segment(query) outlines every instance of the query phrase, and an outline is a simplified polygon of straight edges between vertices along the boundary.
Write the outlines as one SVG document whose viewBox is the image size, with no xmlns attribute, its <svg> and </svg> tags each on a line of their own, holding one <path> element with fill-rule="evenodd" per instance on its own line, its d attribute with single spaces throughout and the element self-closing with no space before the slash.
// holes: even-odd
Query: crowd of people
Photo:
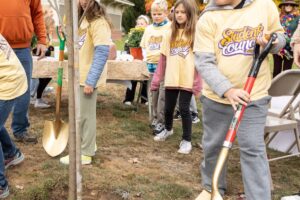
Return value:
<svg viewBox="0 0 300 200">
<path fill-rule="evenodd" d="M 264 140 L 264 128 L 270 99 L 268 92 L 272 78 L 270 67 L 267 58 L 262 64 L 251 94 L 243 90 L 253 58 L 254 47 L 257 42 L 262 48 L 268 43 L 265 34 L 276 33 L 277 37 L 271 50 L 274 60 L 273 78 L 283 70 L 291 69 L 293 63 L 300 67 L 300 33 L 298 4 L 292 0 L 283 1 L 279 6 L 280 14 L 273 0 L 211 0 L 200 14 L 195 0 L 177 0 L 169 12 L 167 0 L 153 0 L 150 13 L 152 22 L 148 16 L 142 15 L 137 18 L 135 27 L 144 27 L 145 31 L 140 45 L 143 50 L 143 59 L 147 64 L 151 85 L 143 84 L 143 104 L 151 97 L 151 124 L 154 141 L 163 142 L 173 135 L 173 120 L 182 119 L 182 138 L 180 139 L 178 153 L 189 154 L 192 150 L 191 138 L 192 132 L 192 124 L 199 122 L 196 100 L 200 98 L 202 109 L 203 138 L 202 136 L 203 157 L 201 164 L 201 177 L 203 190 L 196 200 L 210 200 L 213 171 L 228 128 L 238 104 L 247 105 L 245 113 L 237 133 L 240 149 L 240 157 L 246 200 L 271 200 L 271 189 L 269 167 Z M 41 0 L 20 1 L 14 0 L 10 1 L 0 0 L 5 7 L 0 7 L 0 142 L 0 199 L 9 196 L 8 182 L 5 176 L 5 170 L 10 166 L 20 164 L 24 159 L 24 155 L 16 146 L 14 142 L 37 143 L 37 137 L 29 131 L 28 109 L 31 96 L 30 92 L 32 68 L 32 54 L 31 43 L 34 33 L 37 39 L 36 50 L 37 59 L 42 59 L 48 50 L 47 34 Z M 96 140 L 96 117 L 97 89 L 105 77 L 101 76 L 105 68 L 107 60 L 111 58 L 113 45 L 111 36 L 112 26 L 105 9 L 99 0 L 79 0 L 78 6 L 79 18 L 83 19 L 79 27 L 79 39 L 80 105 L 81 161 L 83 165 L 91 163 L 97 149 Z M 50 106 L 41 100 L 42 93 L 51 79 L 40 80 L 35 106 L 46 108 Z M 124 103 L 128 105 L 133 101 L 137 82 L 133 80 L 131 89 L 127 89 Z M 226 170 L 223 170 L 220 178 L 219 191 L 223 196 L 226 191 Z M 5 127 L 5 122 L 12 111 L 12 139 Z M 62 164 L 69 164 L 69 155 L 59 159 Z"/>
</svg>

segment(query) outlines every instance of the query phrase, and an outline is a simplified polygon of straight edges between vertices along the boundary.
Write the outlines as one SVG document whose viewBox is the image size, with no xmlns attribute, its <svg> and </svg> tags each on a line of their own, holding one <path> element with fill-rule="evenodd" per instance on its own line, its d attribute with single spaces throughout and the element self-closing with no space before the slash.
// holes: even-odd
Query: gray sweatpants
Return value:
<svg viewBox="0 0 300 200">
<path fill-rule="evenodd" d="M 240 148 L 240 159 L 245 193 L 247 200 L 271 200 L 271 195 L 269 165 L 267 160 L 266 149 L 264 139 L 264 129 L 270 97 L 266 97 L 259 100 L 255 101 L 249 103 L 246 109 L 237 133 L 237 137 Z M 203 135 L 202 142 L 204 153 L 204 159 L 201 164 L 202 185 L 206 189 L 210 191 L 211 189 L 212 175 L 214 171 L 218 156 L 224 141 L 234 113 L 233 108 L 229 105 L 221 104 L 211 100 L 201 95 L 203 123 L 204 134 Z M 219 190 L 221 194 L 224 194 L 226 187 L 226 166 L 219 178 Z"/>
<path fill-rule="evenodd" d="M 164 124 L 165 119 L 164 121 L 165 114 L 164 110 L 165 104 L 165 93 L 164 80 L 161 80 L 159 90 L 155 91 L 152 91 L 148 94 L 148 98 L 152 98 L 152 103 L 151 107 L 152 111 L 151 122 L 155 119 L 160 123 Z M 152 76 L 151 74 L 150 79 L 152 82 L 153 75 Z"/>
<path fill-rule="evenodd" d="M 95 155 L 96 135 L 96 113 L 97 93 L 97 87 L 92 94 L 88 96 L 83 93 L 84 86 L 80 86 L 80 123 L 81 145 L 81 154 L 84 155 L 89 156 L 93 156 Z"/>
</svg>

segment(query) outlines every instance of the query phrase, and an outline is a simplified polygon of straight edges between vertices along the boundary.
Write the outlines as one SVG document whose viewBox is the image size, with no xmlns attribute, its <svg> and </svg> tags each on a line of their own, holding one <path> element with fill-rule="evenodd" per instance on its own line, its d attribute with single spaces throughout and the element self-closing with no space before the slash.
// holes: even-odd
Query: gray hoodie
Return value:
<svg viewBox="0 0 300 200">
<path fill-rule="evenodd" d="M 209 86 L 218 96 L 222 98 L 224 97 L 224 93 L 231 88 L 233 88 L 233 86 L 229 80 L 221 73 L 217 67 L 217 64 L 216 55 L 211 53 L 195 52 L 195 65 L 197 70 L 201 75 L 202 77 Z M 230 10 L 234 9 L 234 7 L 229 5 L 221 6 L 216 5 L 214 0 L 210 0 L 204 11 L 202 12 L 200 17 L 206 12 L 220 10 Z M 285 45 L 286 42 L 285 37 L 283 33 L 277 33 L 278 39 L 278 43 L 273 46 L 270 52 L 271 53 L 275 54 L 279 52 Z M 243 8 L 250 5 L 256 0 L 246 0 L 243 6 Z"/>
</svg>

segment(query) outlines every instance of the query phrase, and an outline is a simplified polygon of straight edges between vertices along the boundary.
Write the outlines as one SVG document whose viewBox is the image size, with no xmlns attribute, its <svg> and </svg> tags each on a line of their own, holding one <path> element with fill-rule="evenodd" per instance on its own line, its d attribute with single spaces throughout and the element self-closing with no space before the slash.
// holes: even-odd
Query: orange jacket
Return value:
<svg viewBox="0 0 300 200">
<path fill-rule="evenodd" d="M 41 3 L 41 0 L 0 0 L 0 32 L 6 39 L 12 48 L 25 48 L 30 47 L 32 37 L 34 33 L 36 34 L 38 39 L 38 43 L 46 45 L 46 31 L 43 14 Z"/>
</svg>

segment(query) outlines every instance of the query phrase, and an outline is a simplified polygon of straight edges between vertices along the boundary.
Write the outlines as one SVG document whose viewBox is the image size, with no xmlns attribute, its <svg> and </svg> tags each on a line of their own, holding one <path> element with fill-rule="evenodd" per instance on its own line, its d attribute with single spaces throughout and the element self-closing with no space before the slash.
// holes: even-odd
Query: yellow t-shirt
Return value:
<svg viewBox="0 0 300 200">
<path fill-rule="evenodd" d="M 180 29 L 176 41 L 170 43 L 171 37 L 171 30 L 167 32 L 163 40 L 161 48 L 161 53 L 166 56 L 166 60 L 165 83 L 165 87 L 192 89 L 193 85 L 195 67 L 194 62 L 194 56 L 193 52 L 191 48 L 191 44 L 187 40 L 187 39 L 183 33 L 184 29 Z"/>
<path fill-rule="evenodd" d="M 100 45 L 112 45 L 111 34 L 111 30 L 109 25 L 107 21 L 103 18 L 98 18 L 90 23 L 85 19 L 83 20 L 79 29 L 79 61 L 80 81 L 80 85 L 84 87 L 87 77 L 88 73 L 92 64 L 94 54 L 94 50 L 95 46 Z M 97 83 L 96 87 L 100 86 L 101 84 L 105 84 L 107 71 L 106 66 L 105 67 L 100 78 Z"/>
<path fill-rule="evenodd" d="M 149 63 L 157 64 L 159 60 L 160 54 L 161 42 L 162 44 L 163 37 L 165 34 L 168 29 L 169 31 L 170 26 L 170 22 L 168 22 L 168 23 L 162 26 L 154 26 L 153 24 L 148 26 L 145 31 L 142 38 L 140 45 L 143 49 L 146 49 L 146 62 Z"/>
<path fill-rule="evenodd" d="M 253 59 L 253 52 L 255 45 L 255 39 L 259 36 L 265 33 L 276 32 L 283 32 L 283 29 L 280 24 L 278 11 L 275 4 L 272 0 L 256 0 L 249 5 L 241 9 L 212 11 L 208 11 L 201 16 L 197 24 L 194 51 L 202 53 L 211 53 L 215 54 L 218 68 L 223 75 L 225 75 L 235 88 L 243 88 L 247 79 L 248 74 L 250 70 Z M 251 93 L 251 100 L 256 100 L 268 95 L 268 90 L 271 83 L 271 76 L 268 58 L 263 61 L 263 62 Z M 203 95 L 217 102 L 229 104 L 229 100 L 221 98 L 204 82 Z"/>
<path fill-rule="evenodd" d="M 0 100 L 10 100 L 20 96 L 26 92 L 28 87 L 27 82 L 27 78 L 23 67 L 12 49 L 7 42 L 4 37 L 0 34 Z"/>
</svg>

